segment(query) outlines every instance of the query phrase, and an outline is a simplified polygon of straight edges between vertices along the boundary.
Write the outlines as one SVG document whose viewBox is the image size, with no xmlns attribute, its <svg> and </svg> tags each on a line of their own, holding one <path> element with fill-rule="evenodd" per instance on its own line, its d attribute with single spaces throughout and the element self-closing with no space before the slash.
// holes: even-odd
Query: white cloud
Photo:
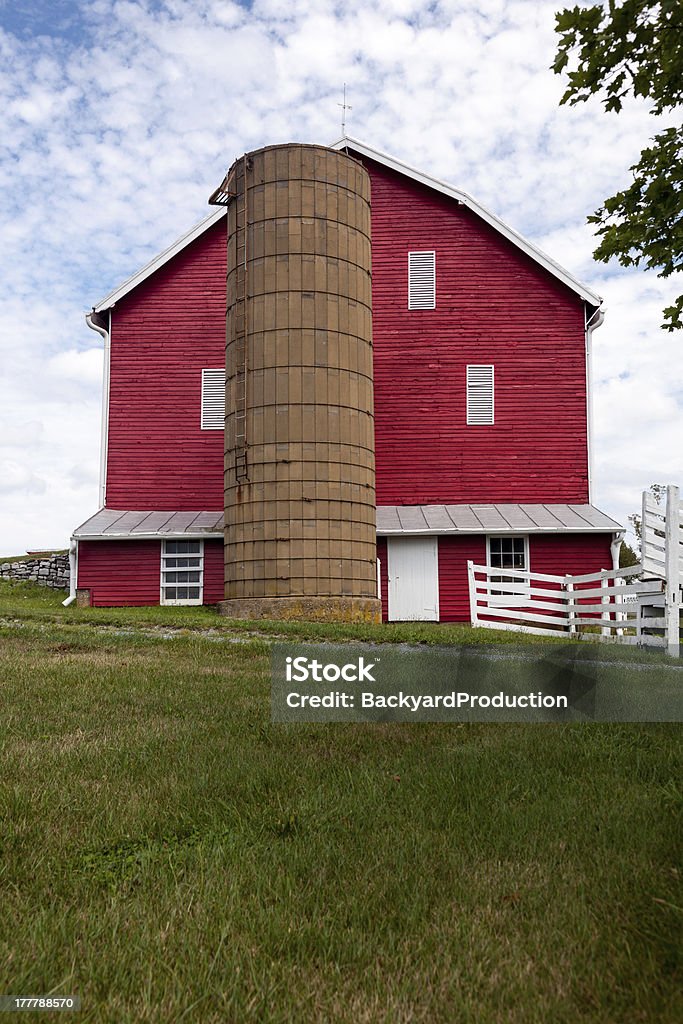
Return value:
<svg viewBox="0 0 683 1024">
<path fill-rule="evenodd" d="M 103 356 L 102 350 L 94 349 L 83 350 L 69 349 L 54 356 L 49 359 L 46 366 L 46 371 L 49 376 L 68 381 L 74 384 L 86 386 L 91 392 L 93 387 L 100 387 L 102 382 Z"/>
<path fill-rule="evenodd" d="M 30 495 L 41 494 L 45 491 L 45 482 L 39 477 L 35 475 L 27 465 L 23 465 L 11 459 L 0 459 L 0 494 L 10 494 L 17 492 Z"/>
<path fill-rule="evenodd" d="M 549 70 L 554 54 L 554 3 L 549 0 L 347 0 L 254 0 L 250 7 L 227 0 L 91 0 L 61 35 L 47 22 L 28 41 L 0 28 L 0 220 L 3 235 L 0 357 L 3 379 L 1 450 L 9 461 L 0 508 L 0 550 L 64 544 L 70 529 L 96 508 L 101 366 L 99 343 L 85 326 L 82 312 L 207 212 L 206 198 L 234 158 L 248 149 L 279 141 L 331 142 L 339 133 L 342 82 L 349 90 L 348 132 L 469 192 L 606 296 L 607 322 L 595 335 L 597 499 L 607 510 L 622 518 L 638 503 L 638 490 L 653 479 L 682 481 L 680 342 L 659 330 L 661 304 L 676 290 L 650 273 L 595 265 L 590 255 L 594 242 L 584 217 L 629 179 L 628 168 L 656 126 L 641 103 L 629 103 L 619 116 L 605 114 L 597 100 L 573 108 L 558 106 L 564 83 Z"/>
</svg>

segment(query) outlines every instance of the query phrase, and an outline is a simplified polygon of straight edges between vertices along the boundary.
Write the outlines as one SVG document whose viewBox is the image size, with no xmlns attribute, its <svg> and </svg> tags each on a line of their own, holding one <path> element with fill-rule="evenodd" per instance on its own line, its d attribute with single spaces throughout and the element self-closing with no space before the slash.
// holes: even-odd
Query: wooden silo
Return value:
<svg viewBox="0 0 683 1024">
<path fill-rule="evenodd" d="M 290 144 L 263 148 L 236 160 L 211 202 L 226 202 L 228 221 L 225 468 L 225 598 L 220 611 L 229 616 L 379 621 L 380 609 L 377 593 L 371 294 L 370 182 L 366 170 L 348 155 L 321 147 Z"/>
</svg>

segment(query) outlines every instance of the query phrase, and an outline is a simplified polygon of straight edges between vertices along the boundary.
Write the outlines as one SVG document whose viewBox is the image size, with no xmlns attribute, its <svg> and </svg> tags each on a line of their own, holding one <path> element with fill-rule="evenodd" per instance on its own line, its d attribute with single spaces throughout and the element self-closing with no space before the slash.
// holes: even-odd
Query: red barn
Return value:
<svg viewBox="0 0 683 1024">
<path fill-rule="evenodd" d="M 469 196 L 350 138 L 334 145 L 362 162 L 370 176 L 372 202 L 372 282 L 378 558 L 383 618 L 469 621 L 467 562 L 561 574 L 611 569 L 622 527 L 591 505 L 590 396 L 590 334 L 601 323 L 600 298 Z M 87 323 L 105 337 L 105 359 L 100 510 L 73 533 L 78 589 L 92 605 L 217 603 L 223 596 L 224 399 L 226 238 L 224 209 L 220 208 L 94 307 Z"/>
</svg>

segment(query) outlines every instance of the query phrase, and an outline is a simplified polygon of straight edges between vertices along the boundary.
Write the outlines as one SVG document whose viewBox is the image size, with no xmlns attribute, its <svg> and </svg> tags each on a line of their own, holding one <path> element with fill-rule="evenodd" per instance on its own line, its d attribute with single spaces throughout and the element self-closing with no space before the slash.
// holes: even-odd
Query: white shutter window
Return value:
<svg viewBox="0 0 683 1024">
<path fill-rule="evenodd" d="M 466 369 L 467 377 L 467 425 L 492 425 L 494 421 L 494 365 L 468 365 Z"/>
<path fill-rule="evenodd" d="M 408 252 L 408 308 L 428 310 L 436 308 L 435 291 L 435 251 L 430 251 Z"/>
<path fill-rule="evenodd" d="M 224 368 L 216 369 L 202 369 L 201 409 L 201 430 L 224 429 L 225 411 L 225 387 L 226 373 Z"/>
</svg>

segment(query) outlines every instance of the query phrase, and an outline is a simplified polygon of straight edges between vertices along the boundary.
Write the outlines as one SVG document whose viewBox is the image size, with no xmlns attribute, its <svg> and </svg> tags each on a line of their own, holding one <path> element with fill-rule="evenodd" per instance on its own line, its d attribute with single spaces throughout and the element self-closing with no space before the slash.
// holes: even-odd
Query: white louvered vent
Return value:
<svg viewBox="0 0 683 1024">
<path fill-rule="evenodd" d="M 225 369 L 202 369 L 201 418 L 201 429 L 223 429 L 225 417 Z"/>
<path fill-rule="evenodd" d="M 408 252 L 408 309 L 432 309 L 436 308 L 435 293 L 435 251 Z"/>
<path fill-rule="evenodd" d="M 494 365 L 467 365 L 467 425 L 490 425 L 494 423 Z"/>
</svg>

